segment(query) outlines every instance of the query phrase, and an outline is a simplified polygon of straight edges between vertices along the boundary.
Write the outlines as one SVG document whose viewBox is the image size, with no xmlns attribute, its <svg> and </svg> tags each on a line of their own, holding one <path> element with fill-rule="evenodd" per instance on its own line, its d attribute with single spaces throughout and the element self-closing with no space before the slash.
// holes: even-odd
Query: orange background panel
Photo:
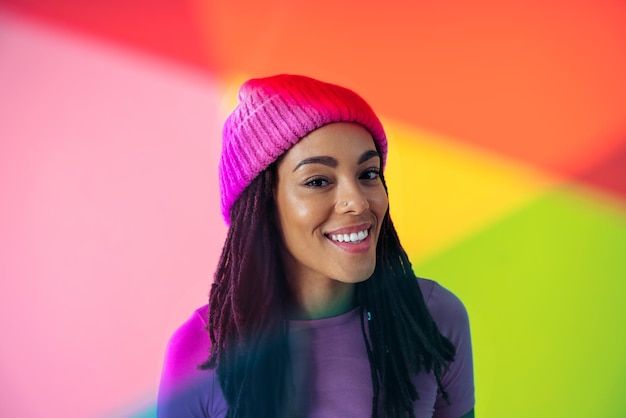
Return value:
<svg viewBox="0 0 626 418">
<path fill-rule="evenodd" d="M 186 1 L 145 1 L 78 4 L 72 1 L 4 0 L 7 5 L 97 36 L 103 36 L 227 78 L 239 73 L 258 75 L 280 72 L 298 72 L 349 85 L 375 103 L 378 111 L 411 123 L 521 159 L 565 175 L 584 172 L 616 150 L 626 134 L 626 24 L 626 3 L 619 1 L 539 2 L 502 2 L 449 0 L 435 3 L 399 1 L 377 2 L 290 2 L 283 0 L 257 2 Z"/>
</svg>

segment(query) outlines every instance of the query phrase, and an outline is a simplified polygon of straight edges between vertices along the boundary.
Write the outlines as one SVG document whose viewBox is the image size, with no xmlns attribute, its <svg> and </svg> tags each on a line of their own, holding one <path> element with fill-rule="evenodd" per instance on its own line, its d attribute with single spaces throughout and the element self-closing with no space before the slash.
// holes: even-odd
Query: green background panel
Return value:
<svg viewBox="0 0 626 418">
<path fill-rule="evenodd" d="M 576 417 L 617 418 L 626 416 L 626 399 L 623 395 L 626 384 L 626 299 L 626 211 L 602 202 L 596 195 L 593 201 L 585 190 L 568 186 L 555 190 L 455 247 L 415 267 L 418 275 L 435 279 L 455 292 L 466 304 L 472 325 L 477 393 L 477 414 L 483 418 L 510 417 Z"/>
</svg>

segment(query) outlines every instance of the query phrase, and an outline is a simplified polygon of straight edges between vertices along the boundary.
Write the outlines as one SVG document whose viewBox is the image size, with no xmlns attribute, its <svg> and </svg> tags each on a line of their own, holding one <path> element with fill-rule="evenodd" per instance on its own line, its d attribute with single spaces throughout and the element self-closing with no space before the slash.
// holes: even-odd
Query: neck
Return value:
<svg viewBox="0 0 626 418">
<path fill-rule="evenodd" d="M 333 317 L 347 312 L 353 308 L 354 304 L 354 284 L 341 283 L 330 279 L 327 283 L 316 283 L 312 286 L 300 283 L 293 289 L 296 305 L 292 315 L 294 319 L 319 319 Z"/>
</svg>

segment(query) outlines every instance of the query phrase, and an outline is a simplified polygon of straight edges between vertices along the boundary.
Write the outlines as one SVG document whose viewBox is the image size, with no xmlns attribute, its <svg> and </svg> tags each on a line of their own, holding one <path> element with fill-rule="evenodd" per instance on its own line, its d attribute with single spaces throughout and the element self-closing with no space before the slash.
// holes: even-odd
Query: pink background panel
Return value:
<svg viewBox="0 0 626 418">
<path fill-rule="evenodd" d="M 76 417 L 100 416 L 116 406 L 141 405 L 141 393 L 147 405 L 154 399 L 167 337 L 189 314 L 190 308 L 204 303 L 225 232 L 218 207 L 216 172 L 220 144 L 218 123 L 221 94 L 207 74 L 199 74 L 104 45 L 31 24 L 16 17 L 0 14 L 0 90 L 5 99 L 0 100 L 0 301 L 1 332 L 0 359 L 0 416 L 23 417 L 53 416 Z M 185 288 L 174 285 L 184 276 Z"/>
</svg>

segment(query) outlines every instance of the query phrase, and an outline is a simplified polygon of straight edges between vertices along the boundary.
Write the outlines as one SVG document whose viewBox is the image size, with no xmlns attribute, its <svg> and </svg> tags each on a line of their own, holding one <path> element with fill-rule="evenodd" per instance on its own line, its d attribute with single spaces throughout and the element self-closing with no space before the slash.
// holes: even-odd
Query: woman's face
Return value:
<svg viewBox="0 0 626 418">
<path fill-rule="evenodd" d="M 348 123 L 333 123 L 313 131 L 286 152 L 277 165 L 277 184 L 275 192 L 279 228 L 281 232 L 284 251 L 282 255 L 288 280 L 293 283 L 335 281 L 352 284 L 368 279 L 374 271 L 376 260 L 376 248 L 382 221 L 388 207 L 387 195 L 380 178 L 381 160 L 369 131 L 359 125 Z"/>
</svg>

